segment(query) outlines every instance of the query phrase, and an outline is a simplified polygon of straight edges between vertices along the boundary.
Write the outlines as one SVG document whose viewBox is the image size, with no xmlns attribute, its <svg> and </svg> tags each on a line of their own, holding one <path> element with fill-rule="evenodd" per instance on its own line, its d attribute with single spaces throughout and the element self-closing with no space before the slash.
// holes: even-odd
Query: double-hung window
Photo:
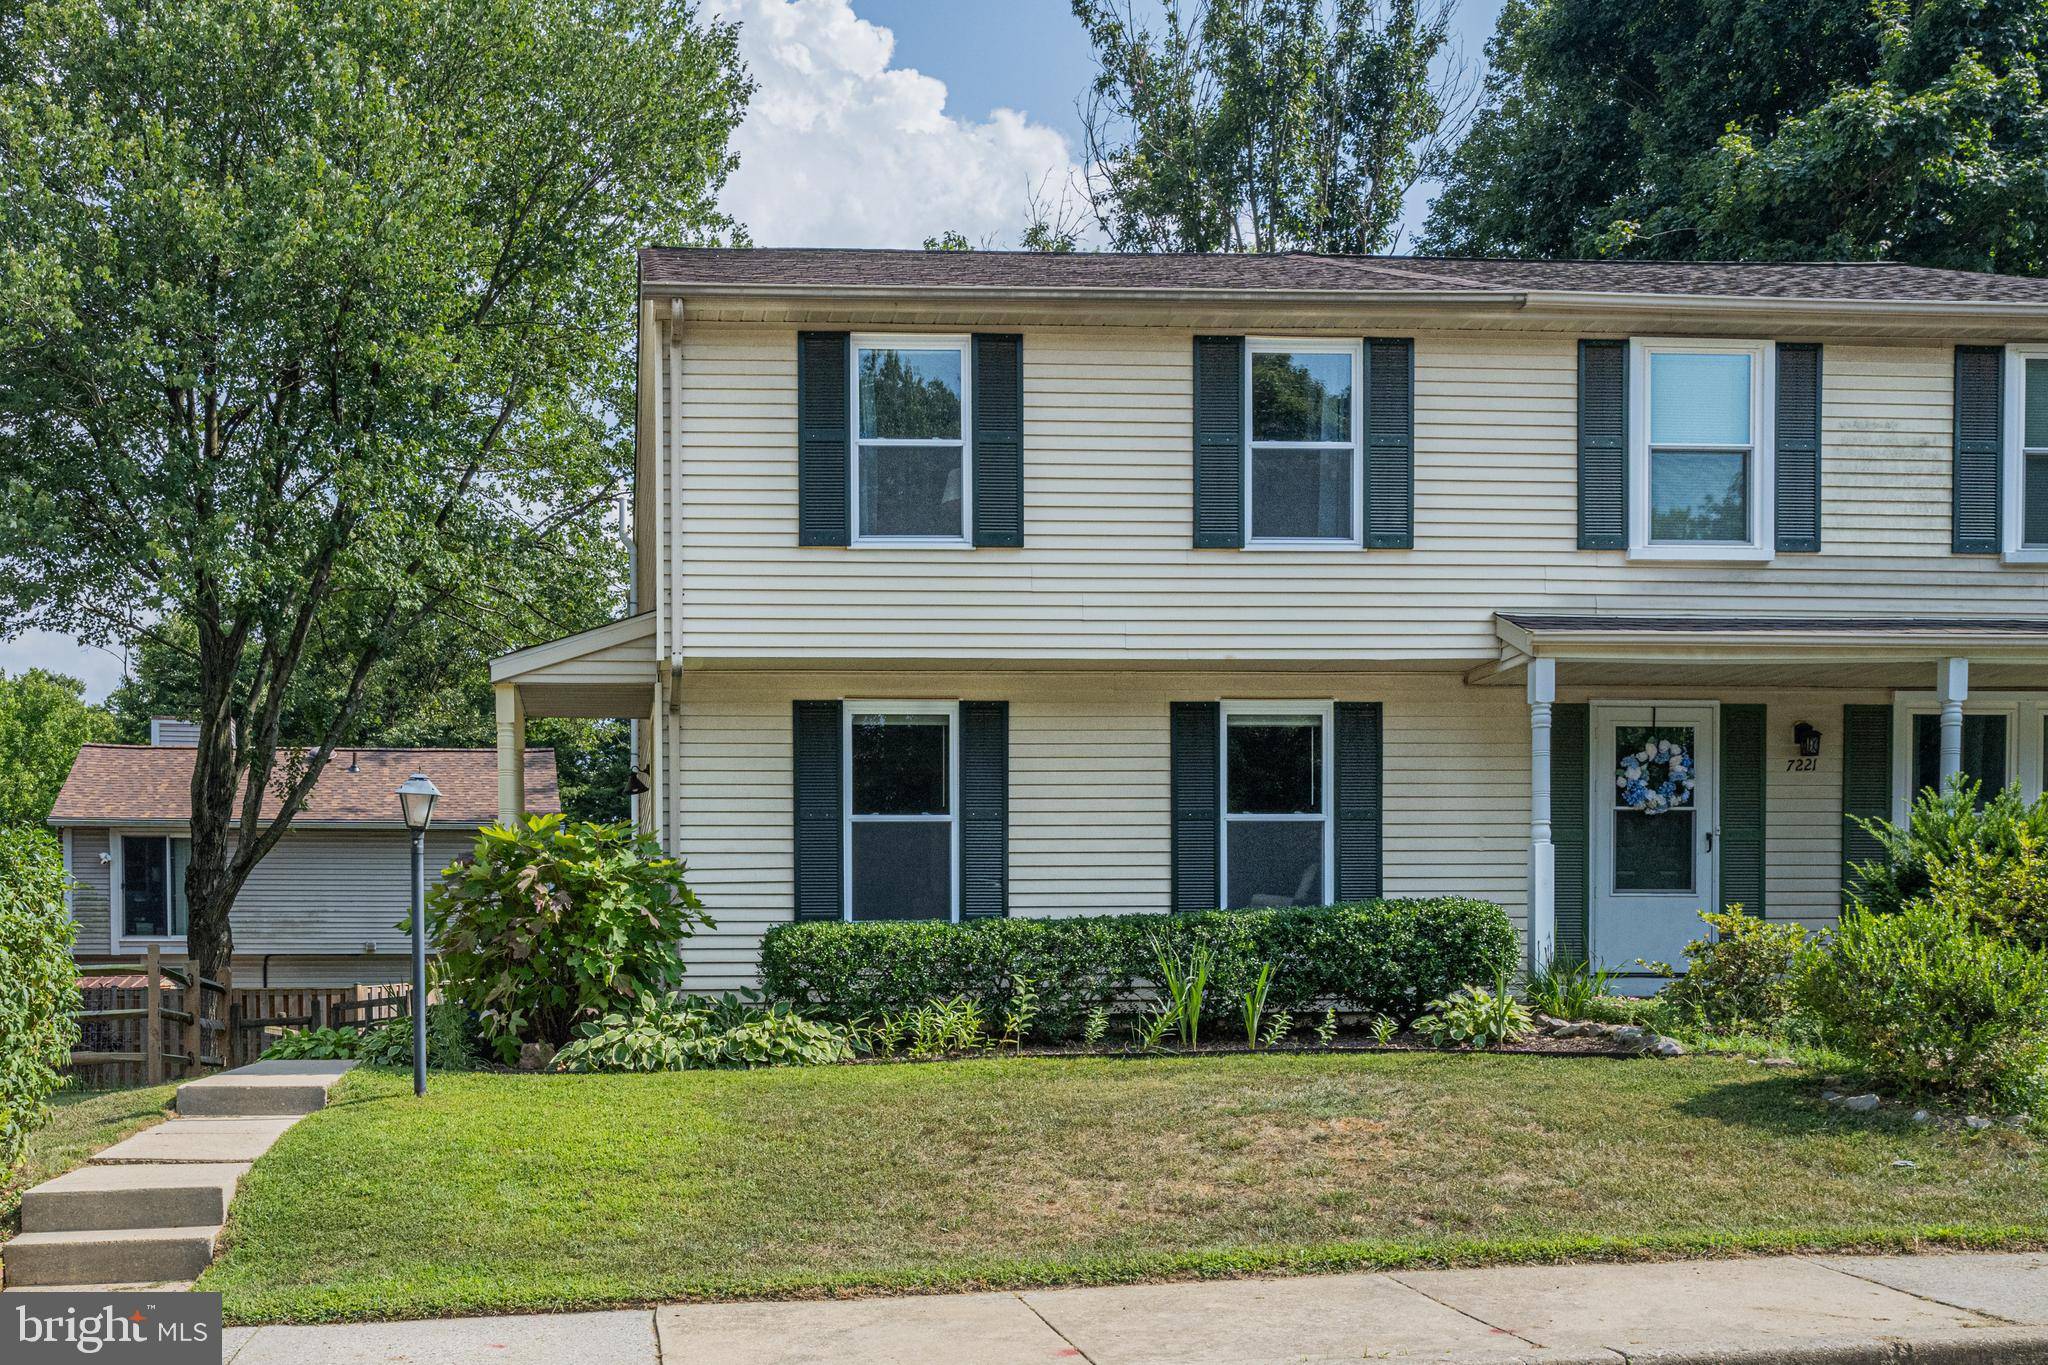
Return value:
<svg viewBox="0 0 2048 1365">
<path fill-rule="evenodd" d="M 1222 871 L 1226 905 L 1235 908 L 1326 904 L 1331 883 L 1330 784 L 1331 708 L 1325 703 L 1224 703 Z"/>
<path fill-rule="evenodd" d="M 1631 553 L 1650 558 L 1767 559 L 1771 554 L 1773 528 L 1770 400 L 1774 351 L 1767 343 L 1638 340 L 1631 344 L 1632 383 L 1637 391 L 1630 410 L 1643 416 L 1630 433 Z"/>
<path fill-rule="evenodd" d="M 2006 558 L 2015 562 L 2048 563 L 2048 346 L 2012 346 L 2007 357 L 2006 433 L 2003 444 L 2008 454 L 2004 478 L 2005 490 Z"/>
<path fill-rule="evenodd" d="M 854 503 L 853 543 L 950 546 L 971 545 L 972 466 L 967 454 L 971 437 L 970 344 L 968 337 L 873 335 L 853 337 L 855 380 L 850 397 L 855 438 L 852 444 Z"/>
<path fill-rule="evenodd" d="M 188 911 L 184 882 L 190 859 L 190 839 L 180 837 L 126 834 L 119 836 L 120 905 L 123 936 L 134 938 L 181 938 L 187 933 Z"/>
<path fill-rule="evenodd" d="M 1356 342 L 1253 340 L 1246 345 L 1247 414 L 1245 544 L 1256 546 L 1361 546 L 1363 491 L 1360 445 L 1362 345 Z"/>
<path fill-rule="evenodd" d="M 958 708 L 951 702 L 848 702 L 846 706 L 846 905 L 853 920 L 952 920 L 957 918 Z"/>
</svg>

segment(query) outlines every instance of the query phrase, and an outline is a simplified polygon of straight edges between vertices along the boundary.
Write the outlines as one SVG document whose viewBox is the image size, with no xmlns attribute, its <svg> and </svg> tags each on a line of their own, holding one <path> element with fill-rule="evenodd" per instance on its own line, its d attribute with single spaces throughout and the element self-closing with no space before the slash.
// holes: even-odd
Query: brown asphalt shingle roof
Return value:
<svg viewBox="0 0 2048 1365">
<path fill-rule="evenodd" d="M 639 252 L 642 287 L 664 290 L 859 288 L 918 290 L 981 289 L 1160 291 L 1400 292 L 1413 294 L 1587 292 L 1818 301 L 1949 303 L 2048 303 L 2048 280 L 1875 262 L 1813 263 L 1570 261 L 1307 255 L 1050 253 L 799 248 L 655 248 Z"/>
<path fill-rule="evenodd" d="M 415 771 L 425 772 L 442 793 L 433 816 L 435 826 L 476 827 L 497 823 L 497 753 L 491 749 L 362 749 L 339 749 L 316 783 L 307 807 L 295 824 L 399 824 L 396 788 Z M 189 821 L 190 783 L 196 750 L 190 747 L 89 744 L 81 749 L 49 818 L 56 823 L 108 825 Z M 555 757 L 551 749 L 529 749 L 526 755 L 527 810 L 538 815 L 561 810 Z M 266 797 L 265 816 L 274 813 L 274 798 Z"/>
</svg>

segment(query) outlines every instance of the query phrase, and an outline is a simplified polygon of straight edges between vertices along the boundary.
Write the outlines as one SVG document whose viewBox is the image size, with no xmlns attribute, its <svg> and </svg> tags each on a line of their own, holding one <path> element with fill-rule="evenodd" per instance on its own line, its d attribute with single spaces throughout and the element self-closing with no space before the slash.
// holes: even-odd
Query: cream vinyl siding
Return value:
<svg viewBox="0 0 2048 1365">
<path fill-rule="evenodd" d="M 374 957 L 410 961 L 410 937 L 396 927 L 409 916 L 410 844 L 404 831 L 294 830 L 253 870 L 231 912 L 235 954 L 273 955 L 358 957 L 374 944 Z M 74 875 L 81 883 L 72 900 L 81 930 L 76 951 L 85 955 L 140 952 L 147 940 L 109 940 L 111 867 L 100 865 L 98 853 L 109 850 L 109 830 L 79 827 L 73 831 Z M 473 846 L 474 830 L 435 830 L 427 838 L 428 881 Z M 386 979 L 382 975 L 358 978 L 351 967 L 342 973 L 346 981 Z M 166 952 L 182 953 L 182 946 L 168 944 Z"/>
<path fill-rule="evenodd" d="M 732 672 L 691 675 L 680 717 L 671 718 L 678 823 L 668 839 L 717 925 L 686 945 L 690 989 L 727 989 L 754 983 L 759 939 L 768 926 L 792 918 L 791 702 L 866 696 L 1010 701 L 1010 912 L 1017 917 L 1166 910 L 1169 898 L 1168 703 L 1177 700 L 1286 698 L 1379 701 L 1384 704 L 1385 890 L 1389 896 L 1471 895 L 1497 901 L 1523 926 L 1528 828 L 1528 718 L 1520 691 L 1407 675 L 935 673 Z M 1834 917 L 1838 892 L 1841 695 L 1731 691 L 1711 699 L 1769 704 L 1770 916 L 1819 923 Z M 1786 773 L 1791 725 L 1802 718 L 1820 726 L 1830 740 L 1818 772 Z"/>
<path fill-rule="evenodd" d="M 1494 611 L 1894 612 L 2038 613 L 2048 572 L 1949 553 L 1952 347 L 1829 342 L 1824 352 L 1824 552 L 1747 565 L 1630 562 L 1622 552 L 1576 549 L 1576 335 L 1445 331 L 1416 333 L 1415 549 L 1357 552 L 1192 550 L 1191 332 L 1111 327 L 1025 329 L 1025 548 L 962 552 L 804 548 L 796 545 L 795 330 L 787 327 L 705 324 L 681 327 L 675 426 L 681 462 L 674 498 L 680 535 L 668 556 L 687 592 L 671 598 L 680 656 L 694 662 L 785 657 L 1475 660 L 1492 654 Z"/>
</svg>

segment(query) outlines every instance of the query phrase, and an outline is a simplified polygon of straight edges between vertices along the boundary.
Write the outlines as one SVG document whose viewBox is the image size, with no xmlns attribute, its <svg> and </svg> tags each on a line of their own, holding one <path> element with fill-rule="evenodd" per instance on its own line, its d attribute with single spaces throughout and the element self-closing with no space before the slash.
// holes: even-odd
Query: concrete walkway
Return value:
<svg viewBox="0 0 2048 1365">
<path fill-rule="evenodd" d="M 1687 1363 L 2048 1362 L 2048 1254 L 1822 1257 L 1395 1273 L 813 1302 L 709 1304 L 614 1312 L 331 1326 L 230 1329 L 224 1345 L 231 1365 L 388 1365 L 452 1365 L 485 1360 L 507 1365 L 1018 1365 L 1247 1365 L 1253 1362 L 1468 1362 L 1472 1365 Z"/>
</svg>

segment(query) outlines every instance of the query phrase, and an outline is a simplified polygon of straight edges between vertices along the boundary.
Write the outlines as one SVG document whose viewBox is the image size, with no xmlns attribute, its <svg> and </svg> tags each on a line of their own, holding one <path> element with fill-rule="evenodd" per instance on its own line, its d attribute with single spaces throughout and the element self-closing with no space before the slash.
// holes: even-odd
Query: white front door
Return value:
<svg viewBox="0 0 2048 1365">
<path fill-rule="evenodd" d="M 1595 704 L 1591 709 L 1591 838 L 1590 953 L 1595 965 L 1622 975 L 1616 987 L 1631 994 L 1652 992 L 1663 983 L 1645 973 L 1640 961 L 1684 964 L 1684 944 L 1703 933 L 1700 911 L 1718 907 L 1715 857 L 1718 773 L 1716 760 L 1717 710 L 1712 704 Z"/>
</svg>

